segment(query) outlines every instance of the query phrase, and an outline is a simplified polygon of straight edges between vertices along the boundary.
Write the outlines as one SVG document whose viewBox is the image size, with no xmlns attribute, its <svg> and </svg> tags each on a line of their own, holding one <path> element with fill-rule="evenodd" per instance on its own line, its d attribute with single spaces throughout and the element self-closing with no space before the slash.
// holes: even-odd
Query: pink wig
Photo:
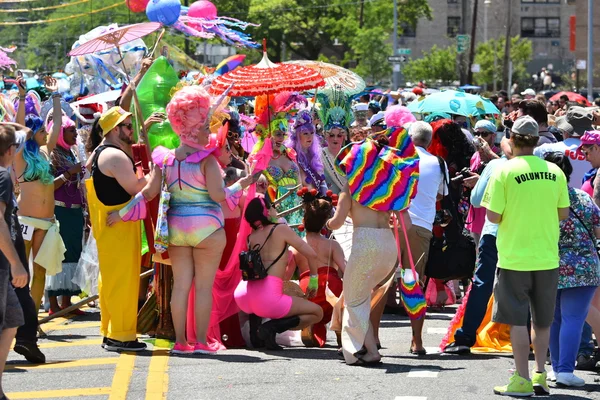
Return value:
<svg viewBox="0 0 600 400">
<path fill-rule="evenodd" d="M 63 115 L 62 118 L 60 131 L 59 136 L 57 142 L 58 145 L 66 150 L 69 150 L 71 146 L 66 143 L 64 139 L 64 133 L 65 129 L 76 126 L 74 122 L 69 118 L 65 115 Z M 46 129 L 47 132 L 52 132 L 53 120 L 49 120 L 47 124 Z"/>
<path fill-rule="evenodd" d="M 173 130 L 180 138 L 185 143 L 191 145 L 199 145 L 197 136 L 198 132 L 206 126 L 209 112 L 211 107 L 211 97 L 202 86 L 187 86 L 175 93 L 166 108 L 167 115 Z"/>
<path fill-rule="evenodd" d="M 406 107 L 398 105 L 388 107 L 385 113 L 385 120 L 387 128 L 394 127 L 403 127 L 405 124 L 415 122 L 416 119 L 409 109 Z"/>
</svg>

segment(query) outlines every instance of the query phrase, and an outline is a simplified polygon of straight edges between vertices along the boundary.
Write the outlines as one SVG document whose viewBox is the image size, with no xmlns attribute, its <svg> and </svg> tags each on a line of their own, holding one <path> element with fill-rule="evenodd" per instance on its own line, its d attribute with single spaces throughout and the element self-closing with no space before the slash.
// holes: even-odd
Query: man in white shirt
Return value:
<svg viewBox="0 0 600 400">
<path fill-rule="evenodd" d="M 568 156 L 571 162 L 573 169 L 568 185 L 574 188 L 581 188 L 584 175 L 593 168 L 589 161 L 587 161 L 585 155 L 576 151 L 580 145 L 580 137 L 587 131 L 593 130 L 592 124 L 594 120 L 593 114 L 582 107 L 575 106 L 569 108 L 566 115 L 556 119 L 556 126 L 561 132 L 564 138 L 564 142 L 550 143 L 544 144 L 538 147 L 534 151 L 534 155 L 543 158 L 546 153 L 558 151 Z"/>
<path fill-rule="evenodd" d="M 433 235 L 432 230 L 436 212 L 436 201 L 448 193 L 439 159 L 425 150 L 430 144 L 432 136 L 432 127 L 427 123 L 419 120 L 410 126 L 409 134 L 420 158 L 419 163 L 419 179 L 416 196 L 412 201 L 408 211 L 413 225 L 408 231 L 408 238 L 410 249 L 419 279 L 423 278 L 429 250 L 429 245 Z M 411 353 L 422 355 L 426 354 L 422 342 L 422 332 L 424 319 L 419 320 L 411 320 L 413 335 L 411 347 Z M 401 259 L 403 268 L 411 268 L 406 244 L 404 240 L 400 240 L 401 248 Z M 448 171 L 445 163 L 442 159 L 444 172 L 448 181 Z"/>
</svg>

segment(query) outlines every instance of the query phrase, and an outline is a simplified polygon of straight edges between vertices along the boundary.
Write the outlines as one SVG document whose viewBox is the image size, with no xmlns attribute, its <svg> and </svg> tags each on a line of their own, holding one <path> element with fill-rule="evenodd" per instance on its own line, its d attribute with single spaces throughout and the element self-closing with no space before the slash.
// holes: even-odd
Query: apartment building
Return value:
<svg viewBox="0 0 600 400">
<path fill-rule="evenodd" d="M 528 68 L 532 73 L 549 66 L 557 72 L 567 71 L 575 64 L 576 53 L 570 51 L 569 19 L 573 15 L 578 15 L 578 21 L 584 22 L 587 12 L 581 13 L 579 3 L 587 3 L 587 0 L 478 0 L 478 10 L 476 20 L 476 43 L 483 42 L 485 37 L 490 38 L 505 37 L 508 23 L 510 23 L 510 36 L 520 35 L 529 39 L 533 42 L 533 59 Z M 418 58 L 433 46 L 444 47 L 456 44 L 456 35 L 463 33 L 470 34 L 473 20 L 473 8 L 474 0 L 428 0 L 433 12 L 433 20 L 419 20 L 415 28 L 404 26 L 404 31 L 399 39 L 399 48 L 410 49 L 410 58 Z M 400 1 L 398 12 L 402 13 L 402 6 Z"/>
</svg>

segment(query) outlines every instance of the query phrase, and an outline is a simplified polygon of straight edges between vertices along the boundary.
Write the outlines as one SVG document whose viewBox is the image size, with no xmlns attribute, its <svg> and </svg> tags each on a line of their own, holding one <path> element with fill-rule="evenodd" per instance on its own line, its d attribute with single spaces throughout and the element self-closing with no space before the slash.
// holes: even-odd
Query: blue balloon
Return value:
<svg viewBox="0 0 600 400">
<path fill-rule="evenodd" d="M 168 26 L 173 25 L 179 18 L 181 10 L 181 5 L 180 0 L 150 0 L 146 8 L 146 13 L 149 20 L 153 22 L 158 22 Z"/>
</svg>

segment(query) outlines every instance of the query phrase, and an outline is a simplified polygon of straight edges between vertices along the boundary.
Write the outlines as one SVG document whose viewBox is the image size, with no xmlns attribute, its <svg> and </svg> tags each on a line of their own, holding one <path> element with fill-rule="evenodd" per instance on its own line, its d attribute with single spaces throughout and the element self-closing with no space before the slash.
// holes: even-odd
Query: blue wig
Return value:
<svg viewBox="0 0 600 400">
<path fill-rule="evenodd" d="M 29 182 L 34 181 L 39 179 L 43 184 L 48 185 L 53 183 L 54 178 L 50 171 L 50 165 L 49 161 L 44 155 L 40 153 L 40 148 L 35 139 L 35 135 L 43 128 L 43 121 L 39 117 L 29 114 L 31 115 L 26 116 L 26 126 L 32 130 L 33 134 L 31 138 L 24 143 L 23 155 L 26 165 L 25 171 L 23 175 L 23 180 Z"/>
</svg>

